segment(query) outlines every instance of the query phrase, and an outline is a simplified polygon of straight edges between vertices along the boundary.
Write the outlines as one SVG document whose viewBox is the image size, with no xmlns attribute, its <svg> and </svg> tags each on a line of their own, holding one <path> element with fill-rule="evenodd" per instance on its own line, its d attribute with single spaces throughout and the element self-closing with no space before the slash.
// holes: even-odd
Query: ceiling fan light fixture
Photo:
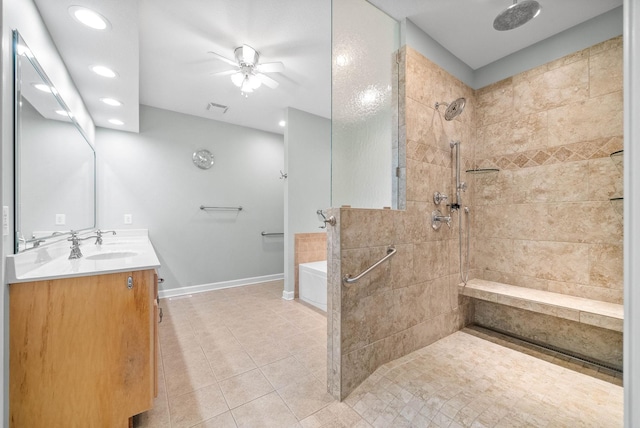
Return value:
<svg viewBox="0 0 640 428">
<path fill-rule="evenodd" d="M 245 94 L 252 93 L 254 89 L 251 84 L 248 78 L 248 77 L 243 80 L 241 88 L 241 93 Z"/>
<path fill-rule="evenodd" d="M 259 55 L 257 51 L 251 47 L 247 45 L 243 45 L 235 49 L 234 53 L 236 59 L 239 64 L 243 65 L 254 66 L 258 63 L 259 59 Z"/>
<path fill-rule="evenodd" d="M 262 82 L 261 81 L 256 75 L 252 74 L 250 74 L 247 78 L 249 83 L 253 89 L 257 89 L 261 86 Z"/>
<path fill-rule="evenodd" d="M 231 75 L 231 79 L 234 85 L 238 87 L 241 87 L 245 78 L 244 74 L 240 72 L 238 72 Z"/>
</svg>

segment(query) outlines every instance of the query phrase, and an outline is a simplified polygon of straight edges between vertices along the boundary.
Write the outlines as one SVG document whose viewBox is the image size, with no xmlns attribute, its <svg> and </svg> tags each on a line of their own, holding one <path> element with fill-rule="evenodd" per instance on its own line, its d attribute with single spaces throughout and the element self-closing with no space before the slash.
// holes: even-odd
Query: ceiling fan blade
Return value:
<svg viewBox="0 0 640 428">
<path fill-rule="evenodd" d="M 284 71 L 285 68 L 283 63 L 281 62 L 270 62 L 272 63 L 267 63 L 259 64 L 257 67 L 258 71 L 264 73 L 276 72 L 280 72 Z"/>
<path fill-rule="evenodd" d="M 256 60 L 256 51 L 251 47 L 246 44 L 242 46 L 242 57 L 244 62 L 248 64 L 254 64 Z"/>
<path fill-rule="evenodd" d="M 263 83 L 270 88 L 273 89 L 277 88 L 279 85 L 279 83 L 271 78 L 261 73 L 256 74 L 256 75 L 260 80 Z"/>
<path fill-rule="evenodd" d="M 229 70 L 218 72 L 210 73 L 213 75 L 221 76 L 234 74 L 239 71 L 236 69 L 232 69 L 234 70 Z"/>
<path fill-rule="evenodd" d="M 231 65 L 236 66 L 238 65 L 236 61 L 229 59 L 221 55 L 211 51 L 207 52 L 213 55 L 218 59 L 227 63 Z"/>
</svg>

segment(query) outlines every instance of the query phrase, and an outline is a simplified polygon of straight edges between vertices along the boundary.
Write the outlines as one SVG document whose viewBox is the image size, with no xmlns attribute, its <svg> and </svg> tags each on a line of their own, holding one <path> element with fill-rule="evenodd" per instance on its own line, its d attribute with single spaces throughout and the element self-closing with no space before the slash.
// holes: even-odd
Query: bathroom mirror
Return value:
<svg viewBox="0 0 640 428">
<path fill-rule="evenodd" d="M 18 32 L 14 31 L 13 45 L 14 49 L 15 134 L 15 162 L 14 166 L 16 253 L 36 247 L 44 240 L 66 233 L 95 227 L 95 153 L 83 131 Z"/>
</svg>

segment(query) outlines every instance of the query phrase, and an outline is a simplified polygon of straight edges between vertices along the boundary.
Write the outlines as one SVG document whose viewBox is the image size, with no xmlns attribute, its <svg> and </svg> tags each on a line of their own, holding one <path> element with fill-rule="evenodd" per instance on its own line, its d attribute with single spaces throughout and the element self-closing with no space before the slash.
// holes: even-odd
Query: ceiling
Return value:
<svg viewBox="0 0 640 428">
<path fill-rule="evenodd" d="M 331 110 L 331 5 L 329 0 L 55 0 L 34 0 L 97 126 L 120 129 L 135 132 L 139 131 L 138 104 L 146 105 L 277 133 L 284 133 L 278 122 L 286 117 L 286 108 L 290 107 L 328 118 Z M 368 0 L 399 21 L 406 17 L 473 69 L 478 68 L 621 5 L 623 0 L 539 0 L 543 8 L 541 15 L 526 25 L 510 32 L 496 32 L 492 27 L 493 20 L 498 13 L 511 4 L 512 0 Z M 246 43 L 260 52 L 260 62 L 283 62 L 284 72 L 268 74 L 281 85 L 274 90 L 263 85 L 245 99 L 227 76 L 217 76 L 212 73 L 228 70 L 230 66 L 207 52 L 212 51 L 232 59 L 234 49 Z M 83 5 L 96 10 L 110 21 L 111 28 L 102 32 L 84 27 L 71 18 L 67 9 L 73 5 Z M 109 82 L 92 74 L 87 67 L 98 62 L 110 65 L 120 74 Z M 124 102 L 122 107 L 105 106 L 98 100 L 102 97 L 112 97 Z M 230 107 L 224 115 L 217 109 L 206 109 L 210 102 Z M 107 120 L 117 115 L 125 124 L 116 127 Z"/>
<path fill-rule="evenodd" d="M 542 8 L 540 15 L 525 25 L 510 31 L 497 31 L 493 29 L 493 21 L 498 14 L 512 4 L 513 0 L 457 0 L 453 1 L 433 0 L 367 0 L 397 20 L 408 18 L 422 30 L 474 70 L 529 46 L 622 5 L 623 0 L 538 0 Z"/>
</svg>

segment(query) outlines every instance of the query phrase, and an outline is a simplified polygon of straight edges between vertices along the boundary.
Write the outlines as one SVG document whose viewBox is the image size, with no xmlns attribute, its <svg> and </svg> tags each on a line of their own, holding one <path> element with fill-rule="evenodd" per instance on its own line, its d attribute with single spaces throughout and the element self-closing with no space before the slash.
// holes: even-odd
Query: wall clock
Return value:
<svg viewBox="0 0 640 428">
<path fill-rule="evenodd" d="M 214 163 L 214 157 L 211 152 L 205 149 L 199 149 L 193 153 L 192 158 L 193 162 L 198 168 L 203 169 L 209 169 Z"/>
</svg>

